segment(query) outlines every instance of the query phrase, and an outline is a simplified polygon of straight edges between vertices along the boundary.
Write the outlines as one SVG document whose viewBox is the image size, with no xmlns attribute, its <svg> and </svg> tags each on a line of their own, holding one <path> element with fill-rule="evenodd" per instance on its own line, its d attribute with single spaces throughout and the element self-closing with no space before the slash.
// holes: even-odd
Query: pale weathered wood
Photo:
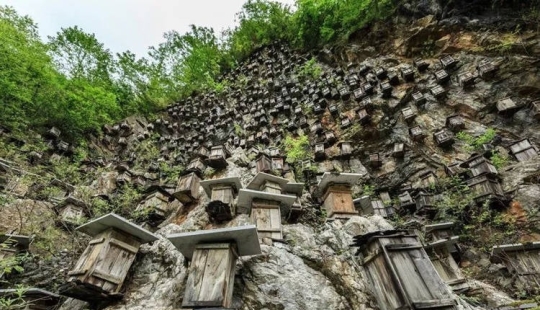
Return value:
<svg viewBox="0 0 540 310">
<path fill-rule="evenodd" d="M 282 234 L 281 215 L 279 203 L 275 202 L 266 202 L 254 201 L 252 204 L 251 215 L 251 219 L 253 223 L 257 226 L 257 230 L 259 233 L 259 238 L 265 238 L 282 239 Z"/>
<path fill-rule="evenodd" d="M 323 198 L 323 206 L 327 213 L 327 216 L 331 218 L 335 215 L 348 214 L 357 214 L 359 213 L 355 210 L 350 187 L 342 185 L 332 185 L 334 186 L 329 186 Z"/>
<path fill-rule="evenodd" d="M 230 243 L 222 243 L 218 244 L 202 244 L 197 246 L 194 253 L 189 273 L 182 307 L 223 307 L 228 308 L 231 306 L 234 281 L 234 269 L 237 257 L 234 250 L 235 245 Z"/>
</svg>

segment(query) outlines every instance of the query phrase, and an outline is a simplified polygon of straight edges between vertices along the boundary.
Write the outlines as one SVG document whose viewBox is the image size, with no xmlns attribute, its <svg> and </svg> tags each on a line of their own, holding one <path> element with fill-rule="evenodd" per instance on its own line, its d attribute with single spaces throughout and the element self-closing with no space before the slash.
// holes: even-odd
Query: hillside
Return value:
<svg viewBox="0 0 540 310">
<path fill-rule="evenodd" d="M 212 80 L 213 87 L 191 88 L 189 94 L 155 113 L 135 114 L 97 130 L 66 133 L 56 127 L 42 130 L 46 122 L 28 130 L 0 125 L 0 233 L 30 237 L 19 241 L 24 248 L 18 255 L 7 255 L 10 244 L 0 246 L 0 288 L 37 288 L 61 294 L 70 288 L 68 281 L 84 268 L 77 260 L 88 253 L 87 245 L 102 240 L 74 228 L 112 212 L 141 227 L 158 240 L 140 246 L 126 245 L 134 262 L 114 297 L 94 288 L 86 301 L 55 295 L 48 309 L 187 309 L 185 292 L 197 286 L 188 277 L 198 267 L 169 240 L 173 234 L 257 225 L 262 254 L 241 256 L 232 263 L 232 278 L 222 280 L 234 290 L 229 309 L 391 309 L 401 302 L 404 309 L 537 309 L 540 291 L 539 167 L 540 123 L 540 54 L 539 9 L 535 2 L 445 1 L 407 1 L 396 6 L 389 17 L 382 15 L 337 41 L 312 48 L 301 48 L 285 40 L 266 42 Z M 239 178 L 229 204 L 223 196 L 218 204 L 210 180 Z M 21 298 L 0 294 L 1 309 L 20 309 Z M 372 245 L 390 236 L 403 242 L 373 250 Z M 109 274 L 125 255 L 112 255 Z M 218 273 L 229 268 L 214 262 Z M 375 269 L 389 273 L 377 279 Z M 248 190 L 268 192 L 261 196 Z M 257 184 L 259 176 L 269 182 Z"/>
</svg>

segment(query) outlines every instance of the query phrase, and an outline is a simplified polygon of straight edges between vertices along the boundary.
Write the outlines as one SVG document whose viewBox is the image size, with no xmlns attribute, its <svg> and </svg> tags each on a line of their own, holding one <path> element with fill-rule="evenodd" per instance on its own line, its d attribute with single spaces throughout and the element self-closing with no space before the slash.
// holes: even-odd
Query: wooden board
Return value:
<svg viewBox="0 0 540 310">
<path fill-rule="evenodd" d="M 91 241 L 77 262 L 73 270 L 68 273 L 70 275 L 69 282 L 80 282 L 91 286 L 95 289 L 100 289 L 111 294 L 120 292 L 122 285 L 135 258 L 137 252 L 141 243 L 136 238 L 118 230 L 112 228 L 99 235 Z"/>
<path fill-rule="evenodd" d="M 217 244 L 204 244 L 197 246 L 194 253 L 186 285 L 182 307 L 223 307 L 227 308 L 231 306 L 234 283 L 234 269 L 237 257 L 234 250 L 234 244 L 228 243 L 221 243 Z"/>
<path fill-rule="evenodd" d="M 375 296 L 381 310 L 432 308 L 443 309 L 455 309 L 450 290 L 439 276 L 417 237 L 413 235 L 401 235 L 376 238 L 372 239 L 369 244 L 363 251 L 363 264 L 366 269 Z"/>
<path fill-rule="evenodd" d="M 282 232 L 281 218 L 281 214 L 279 205 L 273 204 L 253 203 L 251 213 L 251 220 L 257 227 L 259 238 L 283 239 Z"/>
<path fill-rule="evenodd" d="M 352 194 L 349 188 L 341 186 L 331 186 L 323 198 L 324 200 L 323 207 L 325 208 L 328 217 L 332 217 L 335 214 L 343 213 L 347 214 L 351 214 L 357 213 L 353 203 Z"/>
</svg>

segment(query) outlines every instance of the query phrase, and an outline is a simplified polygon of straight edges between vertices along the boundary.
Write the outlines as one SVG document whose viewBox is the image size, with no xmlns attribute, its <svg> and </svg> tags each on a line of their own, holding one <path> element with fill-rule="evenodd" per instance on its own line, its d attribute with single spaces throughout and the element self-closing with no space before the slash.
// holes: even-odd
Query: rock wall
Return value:
<svg viewBox="0 0 540 310">
<path fill-rule="evenodd" d="M 135 116 L 103 128 L 104 136 L 90 139 L 87 158 L 76 165 L 78 177 L 58 180 L 59 174 L 69 175 L 69 171 L 43 168 L 40 179 L 31 173 L 38 167 L 61 167 L 74 150 L 65 145 L 57 135 L 46 134 L 42 137 L 48 148 L 38 155 L 28 152 L 17 162 L 0 161 L 4 192 L 9 197 L 0 216 L 0 230 L 36 236 L 29 252 L 41 254 L 26 262 L 23 274 L 9 276 L 6 287 L 19 283 L 55 290 L 82 250 L 87 239 L 67 225 L 58 224 L 59 210 L 57 206 L 68 197 L 75 197 L 86 206 L 87 218 L 113 210 L 154 231 L 161 238 L 152 245 L 143 245 L 124 288 L 125 298 L 105 309 L 180 309 L 187 278 L 188 263 L 164 236 L 173 233 L 250 224 L 249 216 L 239 214 L 231 221 L 218 224 L 210 221 L 205 209 L 208 198 L 201 187 L 194 203 L 163 202 L 164 218 L 150 221 L 146 210 L 137 209 L 157 186 L 172 194 L 181 174 L 191 167 L 191 160 L 200 154 L 202 147 L 225 145 L 231 154 L 224 169 L 201 168 L 200 176 L 205 179 L 239 176 L 244 186 L 256 175 L 256 155 L 266 153 L 275 158 L 292 157 L 284 143 L 285 139 L 307 136 L 309 143 L 305 158 L 273 168 L 271 173 L 306 184 L 299 218 L 283 214 L 284 240 L 262 245 L 262 255 L 239 259 L 236 268 L 233 305 L 239 309 L 378 309 L 364 271 L 355 257 L 356 249 L 350 246 L 354 236 L 418 223 L 422 225 L 448 220 L 438 212 L 452 202 L 439 201 L 434 215 L 416 206 L 413 211 L 401 209 L 400 195 L 427 193 L 434 197 L 443 197 L 453 189 L 436 185 L 454 176 L 453 164 L 466 162 L 474 152 L 484 154 L 487 161 L 493 153 L 507 159 L 498 169 L 496 180 L 503 187 L 503 206 L 494 212 L 507 215 L 517 228 L 515 234 L 507 235 L 494 228 L 501 238 L 485 244 L 539 241 L 540 236 L 537 227 L 540 158 L 534 155 L 520 163 L 509 148 L 514 141 L 527 137 L 533 146 L 540 143 L 540 128 L 537 119 L 540 95 L 540 37 L 537 31 L 526 29 L 521 32 L 492 28 L 479 29 L 491 22 L 492 13 L 474 12 L 464 17 L 435 1 L 414 1 L 404 4 L 390 24 L 371 26 L 362 40 L 353 35 L 349 44 L 314 54 L 300 53 L 278 44 L 261 48 L 235 70 L 223 76 L 224 91 L 198 94 L 171 105 L 153 121 Z M 459 299 L 461 308 L 493 308 L 514 301 L 508 296 L 522 297 L 503 264 L 490 264 L 489 249 L 480 247 L 475 235 L 464 238 L 461 267 L 473 275 L 469 282 L 476 288 L 470 296 Z M 359 204 L 356 209 L 363 214 L 344 221 L 326 221 L 316 183 L 323 172 L 351 172 L 362 174 L 362 182 L 353 188 L 355 198 L 365 196 L 377 201 L 383 192 L 392 198 L 378 215 L 367 214 Z M 60 309 L 88 309 L 87 303 L 68 299 Z M 447 121 L 451 115 L 459 115 L 465 127 L 455 130 Z M 496 135 L 478 145 L 470 142 L 493 129 Z M 421 19 L 404 21 L 401 16 L 411 12 Z M 2 140 L 20 143 L 4 131 Z M 396 153 L 396 145 L 403 145 L 403 157 Z M 343 141 L 350 141 L 350 154 L 343 146 Z M 462 170 L 466 182 L 472 169 Z M 420 59 L 430 66 L 421 71 Z M 441 143 L 441 137 L 450 138 L 451 144 Z M 431 182 L 427 174 L 440 181 Z"/>
</svg>

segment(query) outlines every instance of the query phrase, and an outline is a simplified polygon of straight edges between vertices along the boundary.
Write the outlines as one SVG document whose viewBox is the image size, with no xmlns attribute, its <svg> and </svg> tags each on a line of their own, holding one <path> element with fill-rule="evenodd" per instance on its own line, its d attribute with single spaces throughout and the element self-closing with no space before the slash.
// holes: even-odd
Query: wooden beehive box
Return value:
<svg viewBox="0 0 540 310">
<path fill-rule="evenodd" d="M 454 114 L 452 115 L 447 117 L 446 120 L 446 128 L 447 128 L 453 132 L 457 132 L 464 129 L 465 127 L 464 121 L 462 117 L 458 114 Z"/>
<path fill-rule="evenodd" d="M 338 142 L 338 147 L 340 152 L 339 154 L 341 158 L 347 159 L 351 157 L 352 153 L 352 146 L 350 141 L 340 141 L 342 142 Z"/>
<path fill-rule="evenodd" d="M 154 241 L 158 239 L 155 235 L 117 215 L 111 213 L 94 220 L 77 228 L 80 231 L 93 237 L 86 249 L 82 254 L 72 270 L 68 274 L 68 282 L 60 288 L 60 294 L 90 302 L 98 302 L 104 299 L 121 296 L 122 287 L 141 244 Z"/>
<path fill-rule="evenodd" d="M 272 164 L 272 170 L 275 171 L 279 171 L 277 172 L 284 170 L 284 158 L 282 157 L 273 157 L 271 158 Z"/>
<path fill-rule="evenodd" d="M 325 145 L 330 146 L 334 144 L 337 140 L 335 135 L 333 131 L 326 131 L 325 134 Z"/>
<path fill-rule="evenodd" d="M 448 130 L 444 129 L 442 129 L 432 134 L 433 135 L 433 139 L 437 146 L 442 147 L 447 147 L 451 146 L 454 142 L 454 136 L 452 132 Z"/>
<path fill-rule="evenodd" d="M 167 237 L 180 252 L 190 261 L 190 265 L 181 308 L 200 309 L 232 309 L 232 304 L 236 261 L 239 256 L 247 256 L 261 254 L 258 234 L 255 225 L 246 225 L 237 227 L 206 230 L 169 235 Z"/>
<path fill-rule="evenodd" d="M 145 214 L 148 223 L 152 226 L 156 226 L 163 222 L 167 217 L 171 213 L 175 207 L 179 207 L 179 205 L 174 203 L 174 197 L 164 188 L 160 186 L 150 186 L 146 191 L 146 197 L 140 202 L 134 212 L 139 212 Z"/>
<path fill-rule="evenodd" d="M 416 126 L 409 129 L 409 133 L 411 137 L 412 140 L 416 142 L 420 142 L 424 140 L 425 138 L 425 134 L 422 129 L 418 126 Z"/>
<path fill-rule="evenodd" d="M 206 160 L 206 164 L 211 167 L 216 169 L 220 169 L 226 167 L 227 163 L 226 159 L 229 155 L 229 152 L 224 145 L 219 145 L 217 146 L 213 146 L 211 149 L 209 157 Z"/>
<path fill-rule="evenodd" d="M 316 143 L 314 147 L 314 157 L 315 161 L 321 161 L 325 159 L 326 158 L 325 147 L 324 143 Z"/>
<path fill-rule="evenodd" d="M 326 212 L 327 217 L 333 219 L 348 218 L 358 214 L 354 206 L 351 187 L 359 181 L 361 177 L 361 174 L 344 173 L 338 174 L 324 173 L 318 184 L 318 190 L 322 193 L 323 207 Z"/>
<path fill-rule="evenodd" d="M 22 295 L 19 295 L 21 290 L 15 289 L 0 289 L 0 299 L 8 301 L 6 305 L 7 309 L 37 310 L 50 310 L 57 309 L 61 296 L 48 291 L 36 288 L 26 288 L 22 290 Z M 22 303 L 19 303 L 18 300 L 22 300 Z"/>
<path fill-rule="evenodd" d="M 422 72 L 426 70 L 427 70 L 430 65 L 427 61 L 419 58 L 418 58 L 414 60 L 414 64 L 418 70 L 418 71 Z"/>
<path fill-rule="evenodd" d="M 415 118 L 416 117 L 416 113 L 411 107 L 407 107 L 401 110 L 404 120 L 408 123 L 412 122 Z"/>
<path fill-rule="evenodd" d="M 323 128 L 320 122 L 316 121 L 313 125 L 312 124 L 310 130 L 312 134 L 314 134 L 318 135 L 323 132 Z"/>
<path fill-rule="evenodd" d="M 515 156 L 518 161 L 523 162 L 521 161 L 526 161 L 538 155 L 537 149 L 530 143 L 529 139 L 523 139 L 517 141 L 513 143 L 509 146 L 511 153 Z"/>
<path fill-rule="evenodd" d="M 360 109 L 357 114 L 359 118 L 360 123 L 364 125 L 369 124 L 371 120 L 371 116 L 369 114 L 366 109 Z"/>
<path fill-rule="evenodd" d="M 438 195 L 431 194 L 421 191 L 415 196 L 416 206 L 416 214 L 428 216 L 429 218 L 433 218 L 436 214 L 437 210 L 437 203 L 439 199 L 440 199 Z"/>
<path fill-rule="evenodd" d="M 459 293 L 467 291 L 470 287 L 467 282 L 460 269 L 453 254 L 455 253 L 458 258 L 459 258 L 457 243 L 459 239 L 459 236 L 454 236 L 452 230 L 453 224 L 452 222 L 429 225 L 424 226 L 424 246 L 439 276 L 451 287 L 454 292 Z"/>
<path fill-rule="evenodd" d="M 467 184 L 473 193 L 475 201 L 482 203 L 488 201 L 493 204 L 501 204 L 506 201 L 506 198 L 502 187 L 497 180 L 493 178 L 486 174 L 482 174 L 467 180 Z"/>
<path fill-rule="evenodd" d="M 260 153 L 257 158 L 256 161 L 256 167 L 257 173 L 262 172 L 270 173 L 272 170 L 272 163 L 270 157 L 264 153 Z"/>
<path fill-rule="evenodd" d="M 457 308 L 456 303 L 450 291 L 438 274 L 416 235 L 402 230 L 380 231 L 355 237 L 355 245 L 360 247 L 356 254 L 360 254 L 361 263 L 365 269 L 375 297 L 381 310 L 410 309 L 408 310 L 425 309 L 453 310 Z"/>
<path fill-rule="evenodd" d="M 59 138 L 61 133 L 61 131 L 59 129 L 55 127 L 51 127 L 47 132 L 44 137 L 55 140 Z"/>
<path fill-rule="evenodd" d="M 535 101 L 531 103 L 531 111 L 533 116 L 536 120 L 540 120 L 540 101 Z"/>
<path fill-rule="evenodd" d="M 184 174 L 194 173 L 200 178 L 204 177 L 203 176 L 204 171 L 206 168 L 206 166 L 203 161 L 200 157 L 197 157 L 190 161 L 190 162 L 183 173 Z"/>
<path fill-rule="evenodd" d="M 402 143 L 395 143 L 393 147 L 392 155 L 397 158 L 403 158 L 404 156 L 404 144 Z"/>
<path fill-rule="evenodd" d="M 370 164 L 373 168 L 378 168 L 382 166 L 382 159 L 379 153 L 374 153 L 369 156 Z"/>
<path fill-rule="evenodd" d="M 354 200 L 353 203 L 355 206 L 359 206 L 361 210 L 361 215 L 364 216 L 378 215 L 387 218 L 390 214 L 382 201 L 377 199 L 373 199 L 367 195 L 362 197 Z"/>
<path fill-rule="evenodd" d="M 59 220 L 62 224 L 67 225 L 77 225 L 84 221 L 88 218 L 89 214 L 89 210 L 87 205 L 82 201 L 71 196 L 67 196 L 62 202 L 55 206 L 55 210 L 59 216 Z"/>
<path fill-rule="evenodd" d="M 443 68 L 447 69 L 451 69 L 455 67 L 457 65 L 458 61 L 454 59 L 451 55 L 444 55 L 440 60 L 440 62 Z"/>
<path fill-rule="evenodd" d="M 493 77 L 498 69 L 498 67 L 491 62 L 483 62 L 477 66 L 477 70 L 478 74 L 481 78 L 486 79 Z"/>
<path fill-rule="evenodd" d="M 442 99 L 446 97 L 446 90 L 440 85 L 436 85 L 431 88 L 430 89 L 431 94 L 437 99 Z"/>
<path fill-rule="evenodd" d="M 477 75 L 475 73 L 469 72 L 465 72 L 458 75 L 458 79 L 459 83 L 462 87 L 464 89 L 470 88 L 474 86 L 475 84 Z"/>
<path fill-rule="evenodd" d="M 537 283 L 540 276 L 540 242 L 536 241 L 536 242 L 512 244 L 493 246 L 491 254 L 491 261 L 497 263 L 503 263 L 506 267 L 508 271 L 514 278 L 514 284 L 516 288 L 532 294 L 538 294 L 539 290 L 538 286 L 534 284 Z"/>
<path fill-rule="evenodd" d="M 461 167 L 469 169 L 473 177 L 479 175 L 486 174 L 492 176 L 499 175 L 495 167 L 491 162 L 481 155 L 473 154 L 469 159 L 461 164 Z"/>
<path fill-rule="evenodd" d="M 419 183 L 421 188 L 430 188 L 437 184 L 437 178 L 436 174 L 432 171 L 428 171 L 424 173 L 423 172 L 420 176 L 419 174 Z"/>
<path fill-rule="evenodd" d="M 199 146 L 195 152 L 195 155 L 200 156 L 202 158 L 207 158 L 209 155 L 209 150 L 204 146 Z"/>
<path fill-rule="evenodd" d="M 242 187 L 240 179 L 236 177 L 229 178 L 215 179 L 202 181 L 201 184 L 206 193 L 210 198 L 210 202 L 205 207 L 206 212 L 209 214 L 209 218 L 214 221 L 219 222 L 231 220 L 236 213 L 235 199 L 238 192 Z"/>
<path fill-rule="evenodd" d="M 190 203 L 198 199 L 199 192 L 200 178 L 193 172 L 186 175 L 181 176 L 178 182 L 176 190 L 173 196 L 181 202 L 185 204 Z"/>
<path fill-rule="evenodd" d="M 382 95 L 383 98 L 387 98 L 391 96 L 393 88 L 389 81 L 385 81 L 380 84 L 380 87 Z"/>
<path fill-rule="evenodd" d="M 505 115 L 509 116 L 514 114 L 516 111 L 522 107 L 517 104 L 510 98 L 505 98 L 498 101 L 497 100 L 496 106 L 499 113 Z"/>
</svg>

